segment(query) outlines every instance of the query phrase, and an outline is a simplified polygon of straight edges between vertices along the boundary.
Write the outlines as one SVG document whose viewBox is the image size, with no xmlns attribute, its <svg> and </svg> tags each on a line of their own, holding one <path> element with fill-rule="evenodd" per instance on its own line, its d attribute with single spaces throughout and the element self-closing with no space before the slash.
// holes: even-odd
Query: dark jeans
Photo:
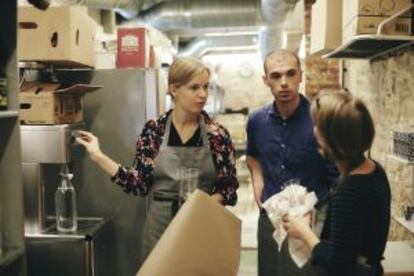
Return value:
<svg viewBox="0 0 414 276">
<path fill-rule="evenodd" d="M 279 256 L 278 247 L 276 241 L 273 239 L 272 234 L 274 232 L 274 228 L 270 221 L 265 213 L 261 212 L 259 217 L 258 226 L 258 276 L 282 276 L 279 272 Z"/>
<path fill-rule="evenodd" d="M 316 271 L 309 263 L 305 264 L 302 268 L 298 268 L 296 264 L 290 256 L 288 249 L 288 239 L 285 239 L 282 245 L 281 251 L 279 252 L 277 244 L 272 235 L 274 231 L 274 228 L 264 211 L 261 211 L 258 224 L 258 276 L 312 276 L 317 275 Z"/>
</svg>

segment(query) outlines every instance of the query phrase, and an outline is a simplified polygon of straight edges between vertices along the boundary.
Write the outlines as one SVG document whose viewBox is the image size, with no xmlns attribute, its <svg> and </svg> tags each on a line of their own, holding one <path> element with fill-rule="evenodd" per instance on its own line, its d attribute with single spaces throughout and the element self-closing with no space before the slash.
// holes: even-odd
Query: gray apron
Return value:
<svg viewBox="0 0 414 276">
<path fill-rule="evenodd" d="M 157 156 L 154 162 L 153 179 L 152 189 L 150 193 L 150 200 L 144 232 L 143 249 L 143 260 L 145 260 L 166 229 L 178 209 L 179 178 L 177 174 L 178 170 L 184 168 L 196 168 L 200 170 L 199 182 L 197 187 L 211 195 L 216 179 L 216 173 L 208 140 L 205 122 L 201 116 L 199 120 L 201 131 L 200 135 L 204 145 L 197 147 L 184 147 L 168 146 L 171 126 L 171 114 L 167 119 L 166 127 L 162 142 Z"/>
</svg>

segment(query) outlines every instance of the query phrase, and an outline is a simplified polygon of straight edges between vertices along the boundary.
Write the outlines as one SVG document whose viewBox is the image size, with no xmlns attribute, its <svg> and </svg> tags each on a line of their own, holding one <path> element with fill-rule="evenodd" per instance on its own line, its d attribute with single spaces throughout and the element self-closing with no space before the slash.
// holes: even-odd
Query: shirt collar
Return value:
<svg viewBox="0 0 414 276">
<path fill-rule="evenodd" d="M 295 118 L 295 117 L 304 112 L 302 111 L 306 110 L 305 106 L 309 104 L 307 99 L 301 94 L 299 94 L 300 98 L 300 100 L 299 104 L 297 108 L 294 112 L 288 119 Z M 267 113 L 272 116 L 274 116 L 278 118 L 281 118 L 280 112 L 278 110 L 275 101 L 273 101 L 272 104 L 268 105 L 267 109 Z"/>
</svg>

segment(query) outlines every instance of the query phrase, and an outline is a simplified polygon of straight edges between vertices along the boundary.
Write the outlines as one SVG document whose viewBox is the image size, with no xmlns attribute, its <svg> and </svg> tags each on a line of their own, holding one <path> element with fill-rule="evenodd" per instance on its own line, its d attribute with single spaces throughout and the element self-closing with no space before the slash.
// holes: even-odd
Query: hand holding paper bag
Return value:
<svg viewBox="0 0 414 276">
<path fill-rule="evenodd" d="M 136 276 L 193 276 L 198 275 L 221 276 L 225 275 L 228 276 L 237 275 L 240 259 L 241 229 L 241 222 L 238 218 L 208 195 L 200 190 L 196 190 L 183 205 L 170 224 L 159 241 L 138 272 Z"/>
</svg>

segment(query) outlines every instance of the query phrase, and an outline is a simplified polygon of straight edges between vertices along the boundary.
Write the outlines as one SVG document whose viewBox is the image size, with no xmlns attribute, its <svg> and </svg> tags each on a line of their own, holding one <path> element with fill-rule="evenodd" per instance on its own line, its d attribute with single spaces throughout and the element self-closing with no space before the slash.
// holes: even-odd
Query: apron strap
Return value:
<svg viewBox="0 0 414 276">
<path fill-rule="evenodd" d="M 164 148 L 167 147 L 168 143 L 168 141 L 170 134 L 171 124 L 171 120 L 172 114 L 170 113 L 167 118 L 166 126 L 165 129 L 162 141 L 160 148 Z"/>
<path fill-rule="evenodd" d="M 208 149 L 210 149 L 209 144 L 207 132 L 207 125 L 203 116 L 201 114 L 199 119 L 201 131 L 200 135 L 202 136 L 203 146 L 207 148 Z"/>
</svg>

